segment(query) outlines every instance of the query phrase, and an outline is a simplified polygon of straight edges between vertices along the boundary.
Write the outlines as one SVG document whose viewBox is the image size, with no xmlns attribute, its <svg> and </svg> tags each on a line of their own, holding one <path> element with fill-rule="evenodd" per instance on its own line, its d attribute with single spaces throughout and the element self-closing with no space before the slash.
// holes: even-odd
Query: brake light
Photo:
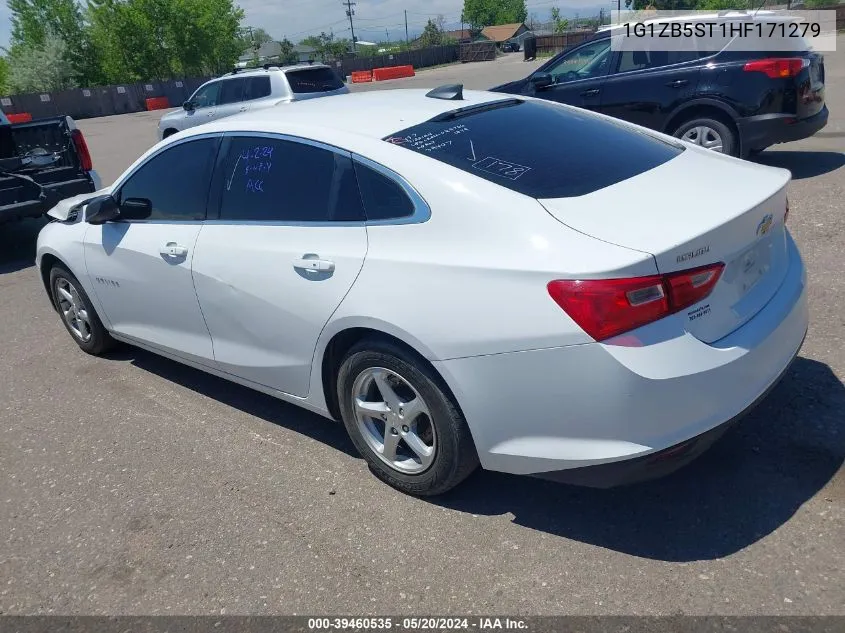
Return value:
<svg viewBox="0 0 845 633">
<path fill-rule="evenodd" d="M 550 296 L 584 331 L 598 342 L 642 326 L 684 309 L 706 298 L 718 281 L 724 267 L 723 262 L 669 274 L 623 279 L 593 280 L 553 280 L 547 286 Z"/>
<path fill-rule="evenodd" d="M 86 142 L 82 133 L 78 128 L 71 131 L 71 137 L 80 161 L 81 169 L 87 172 L 93 170 L 93 165 L 90 153 Z"/>
<path fill-rule="evenodd" d="M 798 75 L 805 66 L 809 65 L 809 61 L 802 58 L 764 58 L 746 63 L 742 69 L 746 72 L 761 72 L 774 79 L 794 77 Z"/>
</svg>

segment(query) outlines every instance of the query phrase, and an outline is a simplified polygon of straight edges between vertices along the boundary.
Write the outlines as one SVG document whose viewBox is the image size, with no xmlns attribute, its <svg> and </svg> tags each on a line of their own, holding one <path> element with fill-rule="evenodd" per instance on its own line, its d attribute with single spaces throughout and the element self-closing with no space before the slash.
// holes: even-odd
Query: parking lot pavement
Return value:
<svg viewBox="0 0 845 633">
<path fill-rule="evenodd" d="M 792 169 L 790 225 L 809 266 L 811 328 L 801 355 L 777 390 L 701 459 L 671 477 L 625 489 L 591 490 L 478 471 L 465 485 L 440 499 L 422 500 L 401 495 L 377 481 L 355 453 L 342 427 L 283 403 L 138 350 L 126 349 L 100 360 L 79 352 L 50 308 L 31 260 L 37 223 L 0 228 L 0 322 L 5 325 L 0 364 L 0 613 L 171 614 L 225 613 L 770 614 L 845 614 L 845 386 L 845 155 L 845 54 L 827 54 L 829 126 L 817 137 L 764 152 L 758 162 Z M 97 164 L 108 182 L 155 140 L 156 113 L 81 122 Z M 474 85 L 483 67 L 476 64 L 431 71 Z M 701 182 L 702 191 L 720 184 Z"/>
</svg>

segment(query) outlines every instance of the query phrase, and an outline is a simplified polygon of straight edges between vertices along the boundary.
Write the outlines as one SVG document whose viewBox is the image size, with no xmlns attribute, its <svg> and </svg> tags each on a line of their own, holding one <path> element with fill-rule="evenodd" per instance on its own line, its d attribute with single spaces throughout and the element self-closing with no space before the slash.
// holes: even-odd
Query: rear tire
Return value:
<svg viewBox="0 0 845 633">
<path fill-rule="evenodd" d="M 366 339 L 352 347 L 341 364 L 337 382 L 337 392 L 342 418 L 351 439 L 375 475 L 390 486 L 410 495 L 427 496 L 442 494 L 460 483 L 474 471 L 478 464 L 478 457 L 466 422 L 441 379 L 429 365 L 398 345 L 377 339 Z"/>
<path fill-rule="evenodd" d="M 80 348 L 87 353 L 94 355 L 100 355 L 114 346 L 115 342 L 103 325 L 96 312 L 90 299 L 76 277 L 64 266 L 57 264 L 50 271 L 50 289 L 54 304 L 68 332 Z"/>
<path fill-rule="evenodd" d="M 737 156 L 738 145 L 735 133 L 728 125 L 714 118 L 704 117 L 697 117 L 682 123 L 673 130 L 672 135 L 705 148 L 733 156 Z"/>
</svg>

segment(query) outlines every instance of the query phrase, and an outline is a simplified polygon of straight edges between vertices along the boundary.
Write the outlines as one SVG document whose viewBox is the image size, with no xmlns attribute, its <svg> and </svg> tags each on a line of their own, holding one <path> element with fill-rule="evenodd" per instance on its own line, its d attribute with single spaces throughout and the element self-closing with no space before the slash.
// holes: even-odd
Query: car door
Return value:
<svg viewBox="0 0 845 633">
<path fill-rule="evenodd" d="M 238 113 L 245 112 L 249 109 L 249 104 L 244 100 L 247 86 L 250 80 L 250 77 L 234 77 L 221 79 L 221 86 L 219 103 L 215 110 L 213 120 L 218 120 Z"/>
<path fill-rule="evenodd" d="M 200 87 L 189 100 L 193 108 L 185 112 L 183 129 L 211 121 L 215 118 L 220 96 L 221 81 L 215 81 L 206 84 Z"/>
<path fill-rule="evenodd" d="M 690 50 L 662 51 L 657 50 L 619 50 L 614 56 L 612 73 L 607 77 L 602 90 L 600 109 L 602 113 L 650 128 L 662 131 L 671 112 L 684 102 L 695 96 L 701 70 L 698 51 Z"/>
<path fill-rule="evenodd" d="M 114 196 L 120 205 L 127 206 L 127 201 L 150 200 L 151 211 L 145 220 L 118 220 L 88 227 L 84 239 L 85 263 L 98 299 L 114 332 L 158 349 L 198 362 L 214 365 L 211 338 L 204 322 L 194 287 L 191 270 L 195 244 L 204 220 L 213 166 L 222 134 L 191 138 L 168 146 L 149 158 L 116 186 Z"/>
<path fill-rule="evenodd" d="M 562 56 L 553 64 L 543 69 L 541 73 L 548 74 L 551 78 L 551 83 L 545 86 L 529 81 L 529 87 L 534 86 L 532 96 L 588 109 L 598 109 L 600 102 L 600 95 L 609 68 L 612 55 L 609 38 L 604 38 L 580 46 Z"/>
<path fill-rule="evenodd" d="M 225 137 L 214 179 L 211 209 L 218 208 L 218 217 L 207 221 L 197 242 L 193 265 L 194 284 L 213 342 L 218 368 L 252 382 L 297 396 L 307 396 L 313 355 L 319 334 L 352 285 L 362 267 L 368 246 L 363 210 L 350 155 L 336 148 L 277 135 L 233 134 Z"/>
</svg>

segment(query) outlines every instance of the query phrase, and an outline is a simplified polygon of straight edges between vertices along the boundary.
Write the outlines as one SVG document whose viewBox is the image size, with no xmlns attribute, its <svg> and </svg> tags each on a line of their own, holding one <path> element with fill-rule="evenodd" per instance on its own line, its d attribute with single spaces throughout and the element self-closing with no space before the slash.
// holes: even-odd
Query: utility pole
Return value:
<svg viewBox="0 0 845 633">
<path fill-rule="evenodd" d="M 407 16 L 407 10 L 404 11 L 405 23 L 406 43 L 406 45 L 409 45 L 408 27 Z"/>
<path fill-rule="evenodd" d="M 353 22 L 354 9 L 353 8 L 357 3 L 351 0 L 346 0 L 342 3 L 346 8 L 346 14 L 349 18 L 351 34 L 352 34 L 352 51 L 354 55 L 356 51 L 356 45 Z"/>
</svg>

